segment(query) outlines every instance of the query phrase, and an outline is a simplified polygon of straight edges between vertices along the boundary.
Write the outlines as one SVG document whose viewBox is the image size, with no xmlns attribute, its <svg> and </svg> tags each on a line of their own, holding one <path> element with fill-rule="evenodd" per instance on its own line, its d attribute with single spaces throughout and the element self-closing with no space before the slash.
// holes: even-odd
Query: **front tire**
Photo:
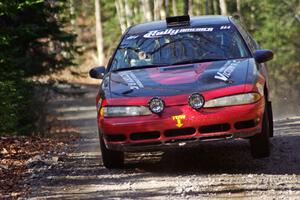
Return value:
<svg viewBox="0 0 300 200">
<path fill-rule="evenodd" d="M 113 169 L 122 168 L 124 165 L 124 152 L 111 150 L 107 149 L 104 142 L 103 136 L 100 136 L 100 149 L 101 149 L 103 165 L 107 168 L 109 169 Z"/>
<path fill-rule="evenodd" d="M 270 128 L 269 113 L 267 101 L 266 100 L 264 115 L 263 113 L 262 129 L 261 133 L 259 133 L 250 138 L 251 153 L 254 159 L 255 158 L 261 158 L 268 157 L 270 154 L 270 143 L 269 139 L 270 133 Z"/>
</svg>

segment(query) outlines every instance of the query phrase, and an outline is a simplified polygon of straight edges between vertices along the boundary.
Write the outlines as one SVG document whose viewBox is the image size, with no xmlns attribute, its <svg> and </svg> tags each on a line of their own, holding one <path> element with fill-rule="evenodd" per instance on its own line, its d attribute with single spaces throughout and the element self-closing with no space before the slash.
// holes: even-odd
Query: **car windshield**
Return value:
<svg viewBox="0 0 300 200">
<path fill-rule="evenodd" d="M 156 67 L 170 65 L 190 63 L 213 61 L 219 60 L 244 58 L 249 57 L 249 52 L 244 43 L 241 37 L 235 28 L 229 25 L 225 25 L 221 26 L 200 27 L 190 28 L 170 28 L 163 30 L 155 30 L 138 34 L 130 35 L 126 35 L 119 46 L 112 61 L 111 68 L 112 71 L 131 68 Z"/>
</svg>

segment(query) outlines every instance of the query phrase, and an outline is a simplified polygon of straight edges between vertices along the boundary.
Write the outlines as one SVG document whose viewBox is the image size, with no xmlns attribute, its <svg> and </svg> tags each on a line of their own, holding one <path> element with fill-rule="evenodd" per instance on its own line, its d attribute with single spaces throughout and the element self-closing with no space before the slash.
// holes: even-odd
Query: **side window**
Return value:
<svg viewBox="0 0 300 200">
<path fill-rule="evenodd" d="M 240 32 L 246 41 L 248 45 L 252 52 L 260 48 L 256 41 L 254 40 L 250 34 L 244 27 L 241 23 L 235 20 L 234 19 L 237 28 Z"/>
</svg>

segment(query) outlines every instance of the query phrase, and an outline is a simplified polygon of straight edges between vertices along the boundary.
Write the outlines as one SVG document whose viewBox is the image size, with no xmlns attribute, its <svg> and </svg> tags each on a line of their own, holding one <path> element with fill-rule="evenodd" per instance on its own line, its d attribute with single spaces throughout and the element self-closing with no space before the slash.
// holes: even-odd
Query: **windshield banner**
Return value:
<svg viewBox="0 0 300 200">
<path fill-rule="evenodd" d="M 201 32 L 210 32 L 214 30 L 214 28 L 212 27 L 200 27 L 198 28 L 190 28 L 172 29 L 172 28 L 161 31 L 157 30 L 150 31 L 143 36 L 145 38 L 154 38 L 166 35 L 175 35 L 179 33 L 184 33 Z"/>
</svg>

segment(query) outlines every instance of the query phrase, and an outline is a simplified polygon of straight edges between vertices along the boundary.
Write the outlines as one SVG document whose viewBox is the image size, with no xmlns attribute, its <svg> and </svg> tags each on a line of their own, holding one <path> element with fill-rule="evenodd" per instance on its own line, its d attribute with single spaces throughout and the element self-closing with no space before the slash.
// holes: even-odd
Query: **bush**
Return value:
<svg viewBox="0 0 300 200">
<path fill-rule="evenodd" d="M 0 96 L 1 100 L 0 107 L 0 134 L 17 133 L 26 134 L 38 132 L 38 123 L 44 116 L 39 113 L 43 106 L 38 94 L 34 92 L 39 84 L 27 80 L 32 76 L 37 76 L 51 73 L 69 66 L 73 64 L 72 61 L 77 48 L 72 44 L 75 40 L 75 35 L 65 31 L 66 18 L 65 11 L 66 0 L 59 0 L 55 1 L 49 0 L 3 0 L 0 4 Z"/>
</svg>

